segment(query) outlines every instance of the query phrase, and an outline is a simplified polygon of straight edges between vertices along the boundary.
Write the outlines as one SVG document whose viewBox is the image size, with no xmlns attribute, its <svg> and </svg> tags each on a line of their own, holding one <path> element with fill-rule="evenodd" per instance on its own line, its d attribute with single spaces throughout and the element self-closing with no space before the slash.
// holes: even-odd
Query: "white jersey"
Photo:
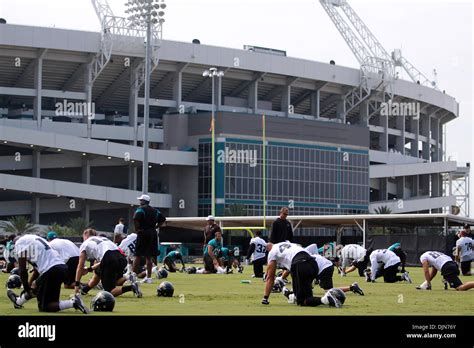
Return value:
<svg viewBox="0 0 474 348">
<path fill-rule="evenodd" d="M 349 244 L 345 246 L 344 246 L 341 251 L 341 255 L 342 259 L 349 259 L 353 260 L 357 262 L 363 261 L 364 258 L 366 254 L 366 249 L 356 244 Z"/>
<path fill-rule="evenodd" d="M 83 242 L 80 248 L 81 254 L 84 250 L 86 253 L 87 259 L 92 259 L 96 260 L 100 262 L 107 251 L 112 250 L 118 250 L 118 247 L 111 241 L 104 237 L 100 237 L 94 236 L 89 238 Z"/>
<path fill-rule="evenodd" d="M 319 253 L 317 244 L 312 244 L 308 246 L 304 249 L 311 255 L 318 255 Z"/>
<path fill-rule="evenodd" d="M 73 257 L 78 257 L 80 253 L 78 247 L 71 241 L 66 239 L 62 239 L 56 238 L 49 242 L 50 246 L 59 253 L 64 263 L 67 263 L 68 260 Z"/>
<path fill-rule="evenodd" d="M 261 238 L 259 237 L 255 237 L 250 240 L 250 244 L 254 244 L 255 245 L 255 249 L 252 255 L 252 260 L 254 261 L 262 258 L 266 256 L 266 247 L 267 243 Z"/>
<path fill-rule="evenodd" d="M 444 264 L 450 261 L 454 261 L 450 257 L 440 252 L 436 251 L 428 251 L 423 254 L 422 254 L 420 258 L 420 262 L 423 263 L 424 261 L 428 261 L 428 265 L 431 267 L 435 267 L 440 272 Z"/>
<path fill-rule="evenodd" d="M 456 248 L 460 248 L 460 254 L 459 252 L 460 261 L 462 262 L 471 261 L 474 257 L 472 250 L 473 248 L 473 244 L 474 244 L 472 239 L 468 237 L 462 237 L 456 241 Z"/>
<path fill-rule="evenodd" d="M 26 252 L 26 260 L 36 268 L 40 275 L 57 265 L 64 265 L 64 263 L 60 256 L 55 250 L 51 248 L 46 240 L 36 235 L 24 235 L 17 240 L 15 244 L 15 255 L 17 259 L 22 256 L 22 253 Z"/>
<path fill-rule="evenodd" d="M 295 255 L 302 251 L 307 253 L 304 248 L 296 244 L 288 242 L 283 242 L 274 244 L 268 255 L 267 262 L 269 263 L 276 260 L 278 266 L 286 269 L 290 271 L 291 267 L 292 261 Z"/>
<path fill-rule="evenodd" d="M 396 264 L 401 262 L 400 258 L 396 254 L 391 251 L 387 249 L 379 249 L 373 251 L 370 256 L 371 268 L 371 277 L 374 281 L 378 271 L 382 266 L 385 269 Z"/>
<path fill-rule="evenodd" d="M 124 226 L 125 228 L 124 224 L 119 223 L 119 224 L 116 225 L 114 229 L 114 234 L 124 234 Z"/>
<path fill-rule="evenodd" d="M 329 267 L 333 266 L 333 264 L 331 261 L 324 257 L 318 254 L 312 255 L 313 259 L 314 257 L 316 261 L 318 266 L 318 275 L 325 269 Z"/>
<path fill-rule="evenodd" d="M 136 246 L 137 235 L 136 233 L 132 233 L 129 235 L 124 239 L 122 241 L 119 246 L 120 249 L 129 257 L 133 257 L 135 256 Z"/>
</svg>

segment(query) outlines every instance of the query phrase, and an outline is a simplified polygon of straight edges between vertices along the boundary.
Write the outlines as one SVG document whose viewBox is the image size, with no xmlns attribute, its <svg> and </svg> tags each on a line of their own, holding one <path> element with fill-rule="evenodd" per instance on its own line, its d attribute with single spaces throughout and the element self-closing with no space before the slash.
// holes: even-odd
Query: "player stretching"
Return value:
<svg viewBox="0 0 474 348">
<path fill-rule="evenodd" d="M 379 249 L 374 251 L 370 254 L 371 270 L 371 274 L 369 273 L 366 274 L 366 280 L 374 282 L 376 278 L 383 276 L 385 283 L 394 283 L 398 281 L 406 281 L 412 283 L 411 279 L 406 271 L 400 276 L 397 275 L 398 271 L 401 266 L 401 261 L 399 257 L 393 252 L 389 250 L 385 249 Z"/>
</svg>

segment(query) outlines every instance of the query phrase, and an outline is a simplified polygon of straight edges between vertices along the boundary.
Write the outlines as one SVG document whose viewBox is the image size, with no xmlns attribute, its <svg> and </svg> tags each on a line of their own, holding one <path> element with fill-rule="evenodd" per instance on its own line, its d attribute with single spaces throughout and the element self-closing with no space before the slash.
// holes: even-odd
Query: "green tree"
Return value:
<svg viewBox="0 0 474 348">
<path fill-rule="evenodd" d="M 66 226 L 63 226 L 55 222 L 48 226 L 48 231 L 53 231 L 57 233 L 59 237 L 60 236 L 73 236 L 78 235 L 72 229 Z"/>
<path fill-rule="evenodd" d="M 93 225 L 93 221 L 88 221 L 81 217 L 77 217 L 79 218 L 72 218 L 68 221 L 67 226 L 67 227 L 73 231 L 74 235 L 82 235 L 83 231 L 88 228 L 91 228 Z"/>
<path fill-rule="evenodd" d="M 6 221 L 0 222 L 0 228 L 4 228 L 5 232 L 19 234 L 38 232 L 38 227 L 33 224 L 31 224 L 29 219 L 25 216 L 14 216 Z"/>
</svg>

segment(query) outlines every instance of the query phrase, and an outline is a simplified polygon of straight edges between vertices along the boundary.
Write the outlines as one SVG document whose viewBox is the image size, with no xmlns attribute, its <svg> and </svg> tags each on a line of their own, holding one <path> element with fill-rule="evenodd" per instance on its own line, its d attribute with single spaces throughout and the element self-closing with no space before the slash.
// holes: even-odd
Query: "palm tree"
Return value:
<svg viewBox="0 0 474 348">
<path fill-rule="evenodd" d="M 79 218 L 72 218 L 68 221 L 67 225 L 73 233 L 75 235 L 82 235 L 83 231 L 88 228 L 92 227 L 93 223 L 93 221 L 88 221 L 81 217 L 77 217 Z"/>
<path fill-rule="evenodd" d="M 14 216 L 6 221 L 0 222 L 0 227 L 4 229 L 6 233 L 7 232 L 17 234 L 31 233 L 37 231 L 37 227 L 33 224 L 31 224 L 29 219 L 25 216 Z"/>
<path fill-rule="evenodd" d="M 392 214 L 392 210 L 386 206 L 382 206 L 374 210 L 376 214 Z"/>
<path fill-rule="evenodd" d="M 230 204 L 226 211 L 226 215 L 229 216 L 246 216 L 247 214 L 245 205 L 241 204 Z"/>
<path fill-rule="evenodd" d="M 48 226 L 48 231 L 52 231 L 56 232 L 59 236 L 72 236 L 76 235 L 75 231 L 70 228 L 66 226 L 63 226 L 55 222 Z"/>
</svg>

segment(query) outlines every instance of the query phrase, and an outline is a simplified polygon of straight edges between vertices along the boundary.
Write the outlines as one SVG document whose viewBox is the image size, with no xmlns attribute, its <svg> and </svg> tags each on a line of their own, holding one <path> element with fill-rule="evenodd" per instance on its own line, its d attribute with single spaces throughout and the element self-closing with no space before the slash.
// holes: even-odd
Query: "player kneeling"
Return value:
<svg viewBox="0 0 474 348">
<path fill-rule="evenodd" d="M 420 260 L 422 264 L 424 273 L 425 281 L 424 283 L 417 287 L 417 289 L 427 290 L 431 290 L 431 281 L 436 275 L 438 271 L 440 271 L 445 285 L 445 289 L 447 289 L 447 283 L 450 287 L 460 291 L 465 291 L 474 288 L 474 281 L 468 282 L 464 284 L 462 282 L 459 278 L 460 273 L 456 263 L 448 256 L 438 251 L 428 251 L 421 255 Z"/>
<path fill-rule="evenodd" d="M 394 283 L 398 281 L 406 281 L 412 284 L 412 281 L 407 272 L 403 272 L 401 276 L 397 275 L 401 266 L 401 259 L 393 252 L 387 249 L 379 249 L 373 251 L 370 255 L 371 268 L 371 272 L 366 274 L 366 280 L 369 281 L 375 282 L 375 279 L 383 276 L 385 283 Z"/>
<path fill-rule="evenodd" d="M 267 244 L 268 258 L 268 263 L 266 275 L 266 284 L 262 304 L 269 304 L 269 297 L 274 287 L 275 273 L 278 265 L 290 270 L 293 282 L 293 293 L 284 288 L 283 294 L 288 297 L 289 302 L 295 303 L 301 306 L 317 306 L 324 304 L 336 307 L 341 307 L 345 298 L 344 291 L 340 289 L 329 289 L 323 297 L 314 297 L 312 284 L 314 279 L 318 279 L 320 275 L 327 267 L 322 267 L 321 273 L 316 257 L 312 256 L 304 249 L 299 245 L 287 242 L 274 244 L 270 243 Z M 325 282 L 324 287 L 332 286 L 332 272 L 330 283 L 325 276 L 322 281 Z M 333 264 L 328 260 L 326 260 L 329 264 L 333 272 Z M 331 272 L 326 271 L 327 275 Z"/>
</svg>

